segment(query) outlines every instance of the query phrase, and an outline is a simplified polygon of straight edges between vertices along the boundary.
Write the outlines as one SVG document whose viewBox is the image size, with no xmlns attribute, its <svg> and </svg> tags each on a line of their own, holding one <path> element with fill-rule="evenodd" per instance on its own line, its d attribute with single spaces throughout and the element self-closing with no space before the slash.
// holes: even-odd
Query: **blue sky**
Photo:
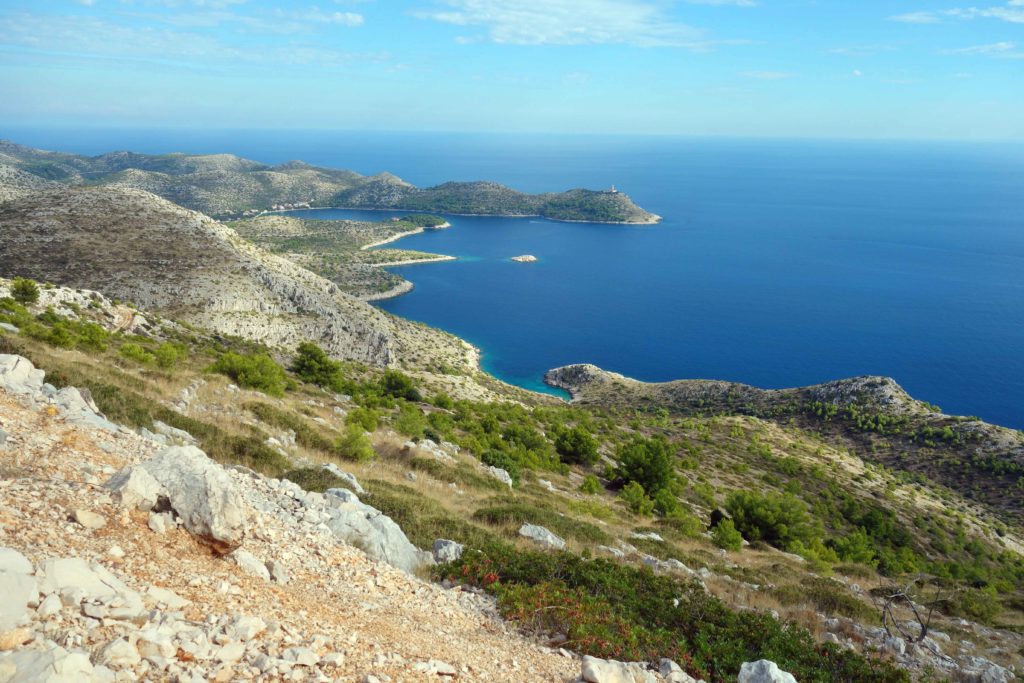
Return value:
<svg viewBox="0 0 1024 683">
<path fill-rule="evenodd" d="M 0 0 L 0 125 L 145 126 L 683 134 L 698 135 L 1024 139 L 1024 0 L 950 0 L 946 2 L 915 0 L 329 0 L 278 2 L 269 0 Z"/>
</svg>

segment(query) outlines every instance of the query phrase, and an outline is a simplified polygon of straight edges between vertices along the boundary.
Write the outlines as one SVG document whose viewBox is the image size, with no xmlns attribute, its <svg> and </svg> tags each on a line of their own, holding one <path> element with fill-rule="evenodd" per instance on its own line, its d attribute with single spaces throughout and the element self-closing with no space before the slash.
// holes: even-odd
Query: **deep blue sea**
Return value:
<svg viewBox="0 0 1024 683">
<path fill-rule="evenodd" d="M 974 415 L 1008 426 L 1024 428 L 1024 146 L 1017 144 L 655 138 L 261 132 L 113 131 L 96 132 L 3 130 L 0 135 L 27 144 L 87 153 L 121 149 L 150 152 L 231 152 L 269 163 L 295 159 L 370 173 L 387 170 L 421 186 L 449 180 L 492 179 L 528 192 L 614 185 L 665 221 L 649 227 L 572 224 L 533 219 L 451 217 L 452 228 L 405 238 L 397 246 L 456 255 L 459 261 L 396 268 L 416 286 L 411 293 L 378 304 L 393 313 L 449 330 L 482 348 L 486 369 L 507 381 L 537 389 L 547 368 L 585 361 L 641 379 L 709 378 L 739 381 L 765 387 L 789 387 L 862 374 L 891 375 L 916 397 L 940 405 L 946 412 Z M 541 259 L 535 264 L 512 263 L 508 257 L 529 253 Z M 322 211 L 313 217 L 358 217 L 360 213 Z"/>
</svg>

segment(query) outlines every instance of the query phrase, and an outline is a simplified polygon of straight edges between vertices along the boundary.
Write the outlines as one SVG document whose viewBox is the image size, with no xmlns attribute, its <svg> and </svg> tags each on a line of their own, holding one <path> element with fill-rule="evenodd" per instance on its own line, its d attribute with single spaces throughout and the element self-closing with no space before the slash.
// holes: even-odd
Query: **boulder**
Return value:
<svg viewBox="0 0 1024 683">
<path fill-rule="evenodd" d="M 231 556 L 239 567 L 245 572 L 251 575 L 262 579 L 269 582 L 271 580 L 271 576 L 267 566 L 252 554 L 242 549 L 238 549 L 233 552 Z"/>
<path fill-rule="evenodd" d="M 163 449 L 153 458 L 139 465 L 158 482 L 165 492 L 172 508 L 188 531 L 220 554 L 229 553 L 241 545 L 246 529 L 244 503 L 229 474 L 200 450 L 192 446 L 175 446 Z"/>
<path fill-rule="evenodd" d="M 9 548 L 0 548 L 0 593 L 3 597 L 0 601 L 0 632 L 6 632 L 18 626 L 27 616 L 29 605 L 36 604 L 38 596 L 36 579 L 32 576 L 33 572 L 32 564 L 19 552 Z"/>
<path fill-rule="evenodd" d="M 520 536 L 531 539 L 537 543 L 551 548 L 560 549 L 565 548 L 566 544 L 564 540 L 547 529 L 540 526 L 525 523 L 520 528 L 518 532 Z"/>
<path fill-rule="evenodd" d="M 359 501 L 356 495 L 346 489 L 329 489 L 326 494 L 330 519 L 326 524 L 334 535 L 361 549 L 370 557 L 411 573 L 422 565 L 433 561 L 431 555 L 414 547 L 399 526 L 391 519 L 376 509 Z"/>
<path fill-rule="evenodd" d="M 581 680 L 590 683 L 658 683 L 658 679 L 652 672 L 648 671 L 645 665 L 637 663 L 626 663 L 613 660 L 606 660 L 584 655 L 582 662 Z"/>
<path fill-rule="evenodd" d="M 675 661 L 666 658 L 662 658 L 659 663 L 659 672 L 663 679 L 667 683 L 697 683 L 697 681 L 686 673 Z"/>
<path fill-rule="evenodd" d="M 444 563 L 456 561 L 460 558 L 464 550 L 464 545 L 458 543 L 454 541 L 442 539 L 436 539 L 432 547 L 434 561 L 438 563 Z"/>
<path fill-rule="evenodd" d="M 779 669 L 775 663 L 767 660 L 759 660 L 755 662 L 747 662 L 742 664 L 738 680 L 738 683 L 797 683 L 795 678 L 791 674 Z"/>
<path fill-rule="evenodd" d="M 106 525 L 106 520 L 102 515 L 83 509 L 75 509 L 72 515 L 73 519 L 80 525 L 86 529 L 95 530 L 99 529 Z"/>
<path fill-rule="evenodd" d="M 510 488 L 512 488 L 514 483 L 510 474 L 504 469 L 492 466 L 487 466 L 486 471 L 494 478 L 505 484 Z"/>
<path fill-rule="evenodd" d="M 104 611 L 107 617 L 115 619 L 134 619 L 145 613 L 144 603 L 141 596 L 129 587 L 103 566 L 97 563 L 90 565 L 80 558 L 47 559 L 41 566 L 38 573 L 39 587 L 40 591 L 47 594 L 54 593 L 68 596 L 72 604 L 80 603 L 84 600 L 97 602 L 108 607 Z"/>
<path fill-rule="evenodd" d="M 98 683 L 106 677 L 99 677 L 85 652 L 70 652 L 55 644 L 51 644 L 46 650 L 22 649 L 0 657 L 0 679 L 7 683 Z"/>
<path fill-rule="evenodd" d="M 9 393 L 34 399 L 41 393 L 45 373 L 41 370 L 36 369 L 30 361 L 21 356 L 6 354 L 0 354 L 0 388 Z"/>
<path fill-rule="evenodd" d="M 361 486 L 356 477 L 350 473 L 341 470 L 338 466 L 333 463 L 328 463 L 321 466 L 321 469 L 325 470 L 334 476 L 342 480 L 356 493 L 360 495 L 364 494 L 365 490 Z"/>
<path fill-rule="evenodd" d="M 130 466 L 121 469 L 108 481 L 103 485 L 112 492 L 115 502 L 126 507 L 149 510 L 155 507 L 161 497 L 167 498 L 163 487 L 149 472 L 141 467 Z"/>
<path fill-rule="evenodd" d="M 53 400 L 64 416 L 70 422 L 112 432 L 120 431 L 118 426 L 104 418 L 86 390 L 82 390 L 72 387 L 66 387 L 57 392 Z"/>
</svg>

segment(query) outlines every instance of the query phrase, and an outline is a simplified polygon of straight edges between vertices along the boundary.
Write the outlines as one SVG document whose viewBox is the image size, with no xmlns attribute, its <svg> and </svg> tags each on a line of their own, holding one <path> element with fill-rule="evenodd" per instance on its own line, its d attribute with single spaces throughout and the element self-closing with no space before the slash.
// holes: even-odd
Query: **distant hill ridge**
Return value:
<svg viewBox="0 0 1024 683">
<path fill-rule="evenodd" d="M 186 207 L 220 218 L 270 210 L 282 206 L 319 206 L 427 211 L 445 213 L 511 216 L 534 215 L 557 220 L 592 222 L 646 224 L 656 223 L 661 218 L 640 208 L 621 192 L 574 189 L 557 193 L 527 194 L 493 182 L 447 182 L 434 187 L 419 188 L 388 172 L 367 177 L 351 171 L 318 167 L 294 160 L 273 167 L 229 154 L 191 155 L 179 153 L 152 155 L 124 152 L 113 152 L 93 157 L 35 149 L 0 139 L 0 173 L 24 173 L 45 183 L 72 185 L 109 185 L 146 190 Z M 32 182 L 19 181 L 20 193 L 31 190 Z M 0 196 L 0 202 L 15 198 Z"/>
</svg>

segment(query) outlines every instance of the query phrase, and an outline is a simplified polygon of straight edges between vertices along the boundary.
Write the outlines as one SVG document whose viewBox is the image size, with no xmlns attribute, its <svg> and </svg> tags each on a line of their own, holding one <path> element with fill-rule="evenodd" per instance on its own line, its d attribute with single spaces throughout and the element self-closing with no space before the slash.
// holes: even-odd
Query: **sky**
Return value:
<svg viewBox="0 0 1024 683">
<path fill-rule="evenodd" d="M 203 0 L 0 0 L 0 126 L 155 127 L 588 133 L 863 138 L 1024 139 L 1024 0 L 879 0 Z"/>
</svg>

